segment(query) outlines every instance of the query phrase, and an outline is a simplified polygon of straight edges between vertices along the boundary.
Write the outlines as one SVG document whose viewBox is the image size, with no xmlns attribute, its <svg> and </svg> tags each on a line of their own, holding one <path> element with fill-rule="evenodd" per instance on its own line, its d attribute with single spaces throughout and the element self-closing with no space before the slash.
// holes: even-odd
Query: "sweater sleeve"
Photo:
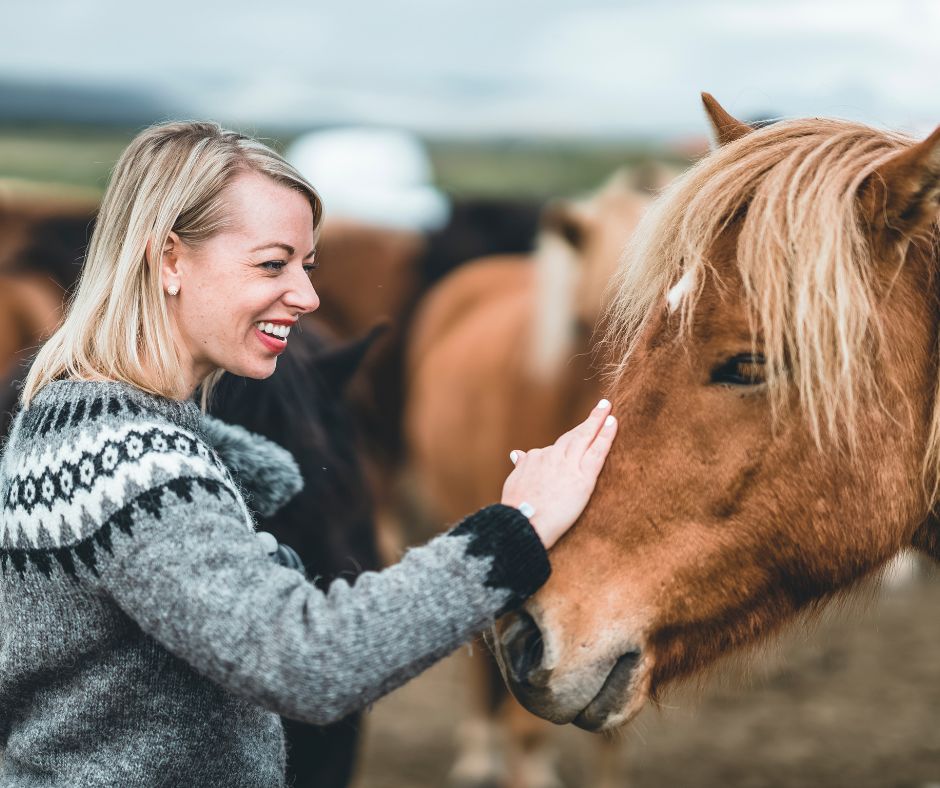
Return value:
<svg viewBox="0 0 940 788">
<path fill-rule="evenodd" d="M 140 493 L 113 513 L 108 523 L 110 552 L 98 558 L 96 568 L 99 585 L 149 636 L 218 684 L 283 716 L 319 725 L 338 720 L 396 688 L 490 624 L 498 615 L 520 604 L 546 580 L 550 570 L 546 552 L 527 519 L 514 508 L 495 504 L 469 516 L 452 530 L 406 553 L 401 563 L 379 572 L 364 572 L 352 585 L 339 578 L 323 593 L 299 572 L 270 562 L 256 534 L 246 528 L 230 489 L 216 480 L 192 475 L 176 477 Z"/>
</svg>

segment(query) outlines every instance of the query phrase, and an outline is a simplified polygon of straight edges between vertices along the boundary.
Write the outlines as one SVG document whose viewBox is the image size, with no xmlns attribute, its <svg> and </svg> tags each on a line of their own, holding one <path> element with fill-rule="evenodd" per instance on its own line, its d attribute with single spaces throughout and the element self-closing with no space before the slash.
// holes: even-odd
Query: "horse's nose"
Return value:
<svg viewBox="0 0 940 788">
<path fill-rule="evenodd" d="M 542 668 L 542 664 L 544 652 L 542 636 L 539 628 L 532 617 L 523 610 L 509 614 L 510 621 L 503 630 L 500 640 L 501 649 L 504 656 L 507 670 L 512 681 L 521 686 L 544 686 L 547 682 L 550 672 Z"/>
</svg>

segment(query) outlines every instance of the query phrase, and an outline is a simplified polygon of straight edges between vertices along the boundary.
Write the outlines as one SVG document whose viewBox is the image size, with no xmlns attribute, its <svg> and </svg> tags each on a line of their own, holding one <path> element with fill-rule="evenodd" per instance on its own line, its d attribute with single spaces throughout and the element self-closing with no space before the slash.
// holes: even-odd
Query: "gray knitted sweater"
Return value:
<svg viewBox="0 0 940 788">
<path fill-rule="evenodd" d="M 297 466 L 287 451 L 259 436 L 202 415 L 195 403 L 158 398 L 127 384 L 61 380 L 47 385 L 15 416 L 0 468 L 0 786 L 92 786 L 265 788 L 284 785 L 285 754 L 280 715 L 316 724 L 333 722 L 381 697 L 448 653 L 536 590 L 549 575 L 548 557 L 527 519 L 511 507 L 489 506 L 382 572 L 362 574 L 352 586 L 339 579 L 323 594 L 299 572 L 271 561 L 255 531 L 254 514 L 274 511 L 302 487 Z"/>
</svg>

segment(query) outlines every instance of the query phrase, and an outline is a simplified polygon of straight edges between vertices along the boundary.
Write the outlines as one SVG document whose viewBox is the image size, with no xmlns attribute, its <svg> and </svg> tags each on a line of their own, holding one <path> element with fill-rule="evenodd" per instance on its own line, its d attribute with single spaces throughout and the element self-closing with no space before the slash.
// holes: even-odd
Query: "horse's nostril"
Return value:
<svg viewBox="0 0 940 788">
<path fill-rule="evenodd" d="M 543 656 L 543 643 L 540 630 L 530 615 L 522 610 L 515 614 L 515 619 L 505 631 L 503 638 L 503 648 L 509 672 L 512 680 L 520 684 L 530 684 L 533 673 L 541 667 Z"/>
</svg>

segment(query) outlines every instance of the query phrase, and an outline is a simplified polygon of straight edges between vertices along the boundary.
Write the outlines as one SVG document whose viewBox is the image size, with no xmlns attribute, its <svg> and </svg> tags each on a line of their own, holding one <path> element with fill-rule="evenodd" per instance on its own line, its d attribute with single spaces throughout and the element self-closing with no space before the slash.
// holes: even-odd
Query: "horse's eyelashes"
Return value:
<svg viewBox="0 0 940 788">
<path fill-rule="evenodd" d="M 739 386 L 751 386 L 766 383 L 765 366 L 765 358 L 760 354 L 745 353 L 736 355 L 724 361 L 713 369 L 711 375 L 711 383 Z"/>
</svg>

